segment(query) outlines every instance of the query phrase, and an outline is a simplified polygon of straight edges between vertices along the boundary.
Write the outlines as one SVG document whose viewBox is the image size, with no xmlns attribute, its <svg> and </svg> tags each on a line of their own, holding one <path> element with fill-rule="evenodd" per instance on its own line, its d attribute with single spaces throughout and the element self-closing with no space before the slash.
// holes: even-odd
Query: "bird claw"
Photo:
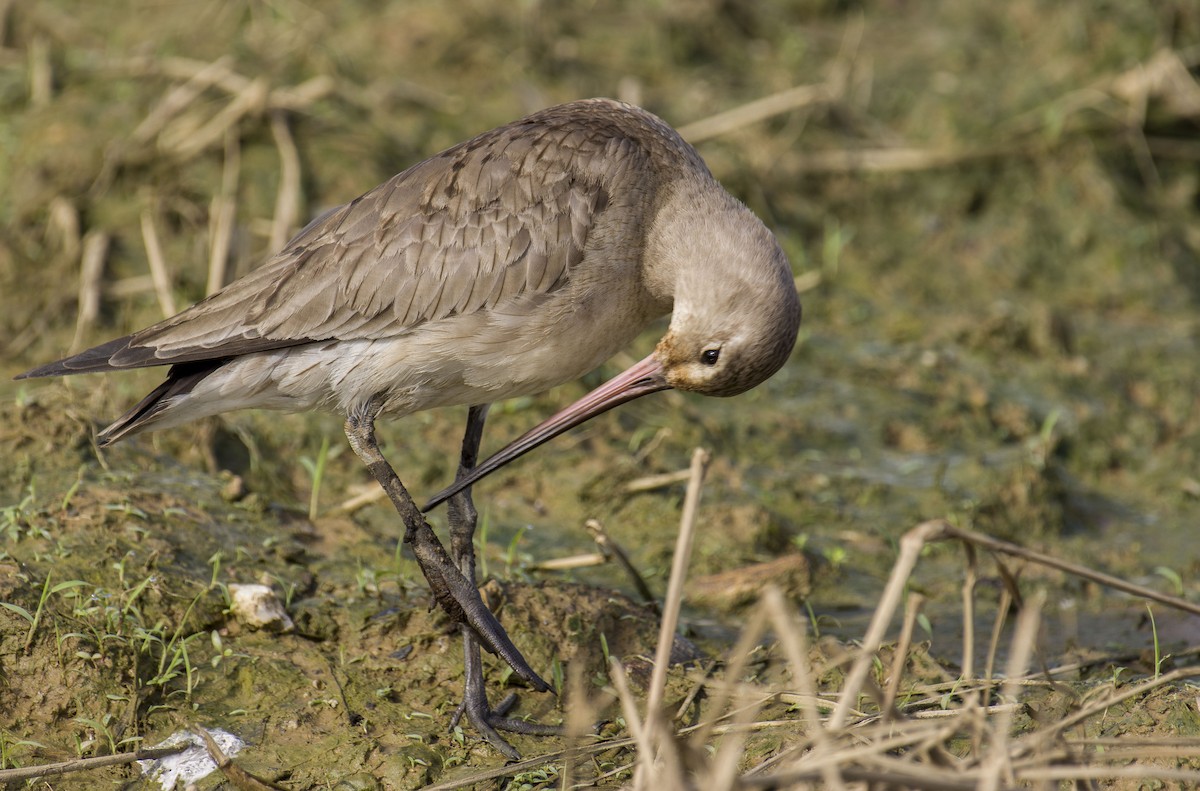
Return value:
<svg viewBox="0 0 1200 791">
<path fill-rule="evenodd" d="M 517 693 L 509 693 L 495 708 L 489 705 L 482 684 L 474 685 L 469 682 L 463 698 L 450 719 L 449 729 L 453 730 L 459 725 L 464 714 L 483 738 L 507 758 L 513 761 L 520 760 L 521 755 L 511 744 L 500 735 L 498 731 L 537 736 L 553 736 L 563 734 L 560 727 L 539 724 L 505 716 L 517 703 Z"/>
</svg>

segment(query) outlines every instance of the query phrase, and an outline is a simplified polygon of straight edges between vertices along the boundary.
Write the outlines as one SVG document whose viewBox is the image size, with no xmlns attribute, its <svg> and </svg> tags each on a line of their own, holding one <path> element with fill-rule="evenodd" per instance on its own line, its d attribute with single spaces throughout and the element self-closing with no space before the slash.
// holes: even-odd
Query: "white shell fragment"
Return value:
<svg viewBox="0 0 1200 791">
<path fill-rule="evenodd" d="M 152 747 L 157 748 L 190 744 L 191 746 L 181 752 L 154 760 L 143 760 L 138 762 L 143 775 L 152 781 L 156 781 L 164 791 L 171 791 L 178 787 L 189 787 L 194 783 L 217 770 L 217 766 L 211 758 L 201 737 L 189 731 L 179 731 Z M 226 756 L 233 757 L 244 747 L 244 742 L 234 735 L 219 729 L 207 731 Z"/>
<path fill-rule="evenodd" d="M 259 629 L 279 633 L 288 633 L 294 629 L 294 625 L 278 598 L 269 586 L 260 584 L 229 584 L 228 588 L 232 603 L 232 613 L 239 622 L 252 629 Z"/>
</svg>

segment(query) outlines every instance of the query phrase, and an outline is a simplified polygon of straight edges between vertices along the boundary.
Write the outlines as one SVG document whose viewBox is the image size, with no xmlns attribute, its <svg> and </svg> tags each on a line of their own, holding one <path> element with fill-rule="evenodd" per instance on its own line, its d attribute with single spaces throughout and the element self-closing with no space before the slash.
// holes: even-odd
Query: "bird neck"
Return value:
<svg viewBox="0 0 1200 791">
<path fill-rule="evenodd" d="M 657 299 L 674 303 L 680 296 L 681 278 L 688 279 L 688 272 L 713 255 L 713 246 L 722 244 L 722 217 L 739 204 L 713 180 L 695 177 L 675 182 L 663 189 L 660 205 L 647 230 L 643 273 L 646 289 Z"/>
</svg>

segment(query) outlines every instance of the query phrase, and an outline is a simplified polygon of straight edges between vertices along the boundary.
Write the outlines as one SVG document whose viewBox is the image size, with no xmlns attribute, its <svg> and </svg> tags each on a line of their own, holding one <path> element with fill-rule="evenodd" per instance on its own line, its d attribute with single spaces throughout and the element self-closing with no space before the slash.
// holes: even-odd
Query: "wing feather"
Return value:
<svg viewBox="0 0 1200 791">
<path fill-rule="evenodd" d="M 454 315 L 504 307 L 505 301 L 563 288 L 584 261 L 590 233 L 616 194 L 630 212 L 630 195 L 652 193 L 654 174 L 687 163 L 704 167 L 695 152 L 662 122 L 645 112 L 601 100 L 559 106 L 479 136 L 409 168 L 373 190 L 315 220 L 262 267 L 174 317 L 102 348 L 109 357 L 105 363 L 96 349 L 37 370 L 71 373 L 71 359 L 85 370 L 218 360 L 242 354 L 326 340 L 375 339 L 403 334 L 424 323 Z"/>
</svg>

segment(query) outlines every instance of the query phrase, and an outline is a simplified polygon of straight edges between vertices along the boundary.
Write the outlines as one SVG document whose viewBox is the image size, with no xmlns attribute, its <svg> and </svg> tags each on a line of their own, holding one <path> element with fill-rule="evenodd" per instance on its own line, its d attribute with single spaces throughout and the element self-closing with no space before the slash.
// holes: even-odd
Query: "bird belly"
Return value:
<svg viewBox="0 0 1200 791">
<path fill-rule="evenodd" d="M 237 357 L 221 366 L 169 406 L 155 422 L 158 429 L 203 417 L 251 407 L 288 411 L 327 410 L 346 415 L 369 406 L 394 417 L 440 406 L 489 403 L 518 396 L 536 394 L 586 374 L 628 344 L 653 317 L 644 311 L 590 314 L 585 304 L 563 308 L 550 303 L 539 310 L 494 311 L 454 317 L 421 325 L 397 336 L 375 339 L 331 340 Z"/>
</svg>

